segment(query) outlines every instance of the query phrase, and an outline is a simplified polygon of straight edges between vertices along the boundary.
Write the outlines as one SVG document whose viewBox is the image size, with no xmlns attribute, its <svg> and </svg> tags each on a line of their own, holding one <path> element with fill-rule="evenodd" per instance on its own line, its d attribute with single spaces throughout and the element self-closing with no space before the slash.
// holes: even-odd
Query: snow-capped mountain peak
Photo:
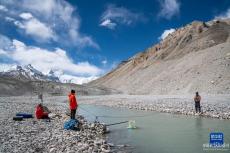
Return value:
<svg viewBox="0 0 230 153">
<path fill-rule="evenodd" d="M 87 83 L 98 78 L 99 77 L 83 77 L 70 75 L 66 74 L 62 71 L 61 70 L 57 70 L 55 71 L 51 69 L 48 73 L 43 73 L 35 68 L 30 64 L 23 66 L 18 65 L 6 66 L 4 68 L 0 69 L 0 76 L 10 77 L 13 78 L 22 80 L 33 81 L 49 81 L 56 82 L 69 83 L 82 84 Z"/>
<path fill-rule="evenodd" d="M 14 65 L 10 68 L 7 70 L 2 70 L 4 71 L 0 72 L 0 75 L 7 76 L 19 79 L 28 80 L 36 81 L 40 80 L 43 81 L 47 81 L 60 82 L 59 78 L 55 76 L 53 71 L 51 70 L 49 74 L 47 75 L 43 74 L 43 73 L 36 69 L 30 64 L 23 66 L 18 65 Z"/>
<path fill-rule="evenodd" d="M 60 82 L 59 77 L 56 76 L 54 71 L 51 69 L 47 75 L 48 76 L 50 80 L 52 80 L 56 82 Z"/>
<path fill-rule="evenodd" d="M 24 70 L 33 75 L 43 75 L 42 72 L 41 72 L 36 69 L 30 64 L 24 66 Z"/>
</svg>

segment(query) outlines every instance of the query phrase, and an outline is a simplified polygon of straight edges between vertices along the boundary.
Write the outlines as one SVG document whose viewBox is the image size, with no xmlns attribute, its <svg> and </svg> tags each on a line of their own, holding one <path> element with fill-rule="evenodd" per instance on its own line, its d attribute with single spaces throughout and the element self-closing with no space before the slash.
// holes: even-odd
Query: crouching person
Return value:
<svg viewBox="0 0 230 153">
<path fill-rule="evenodd" d="M 48 114 L 48 112 L 45 112 L 43 108 L 42 104 L 39 104 L 36 108 L 35 114 L 37 119 L 49 119 Z"/>
<path fill-rule="evenodd" d="M 75 90 L 71 90 L 71 93 L 69 95 L 69 103 L 70 107 L 71 115 L 70 114 L 71 119 L 75 119 L 76 111 L 76 110 L 78 106 L 77 101 L 75 95 Z"/>
</svg>

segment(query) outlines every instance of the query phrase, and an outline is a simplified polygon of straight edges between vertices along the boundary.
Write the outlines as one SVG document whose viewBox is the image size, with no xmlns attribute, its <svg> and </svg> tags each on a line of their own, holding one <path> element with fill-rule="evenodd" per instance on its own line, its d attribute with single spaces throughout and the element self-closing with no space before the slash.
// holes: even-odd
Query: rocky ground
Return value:
<svg viewBox="0 0 230 153">
<path fill-rule="evenodd" d="M 25 119 L 22 121 L 13 121 L 12 118 L 18 112 L 34 113 L 34 108 L 40 101 L 35 97 L 30 97 L 0 97 L 0 152 L 70 152 L 118 152 L 125 152 L 125 148 L 122 146 L 115 146 L 107 141 L 106 135 L 102 134 L 102 126 L 100 125 L 89 123 L 82 117 L 78 116 L 78 118 L 83 124 L 81 131 L 69 131 L 63 129 L 63 125 L 70 117 L 66 115 L 67 105 L 67 96 L 60 96 L 44 97 L 44 103 L 51 111 L 54 114 L 51 123 L 45 120 L 29 119 Z M 77 97 L 79 105 L 86 104 L 103 105 L 113 107 L 123 107 L 133 109 L 181 114 L 188 115 L 196 115 L 194 109 L 193 95 L 185 95 L 183 96 L 175 95 L 105 95 L 103 96 L 79 96 Z M 230 119 L 230 95 L 202 95 L 202 100 L 201 104 L 203 113 L 202 116 L 223 119 Z"/>
<path fill-rule="evenodd" d="M 50 109 L 53 114 L 53 116 L 50 122 L 47 120 L 38 120 L 34 118 L 30 119 L 25 119 L 22 121 L 13 121 L 12 119 L 14 115 L 18 112 L 22 112 L 33 113 L 35 107 L 39 102 L 36 98 L 24 97 L 0 97 L 0 152 L 17 152 L 23 153 L 30 152 L 43 152 L 41 153 L 49 152 L 53 153 L 58 152 L 66 152 L 70 153 L 77 152 L 86 152 L 84 153 L 93 152 L 119 152 L 113 144 L 106 142 L 106 135 L 102 135 L 102 128 L 101 124 L 97 124 L 89 123 L 82 117 L 78 116 L 78 118 L 82 124 L 82 129 L 79 131 L 64 130 L 63 127 L 64 122 L 70 118 L 65 114 L 66 104 L 62 103 L 58 103 L 58 99 L 66 102 L 66 98 L 61 98 L 61 99 L 54 97 L 46 98 L 44 104 Z"/>
<path fill-rule="evenodd" d="M 183 95 L 185 96 L 177 95 L 109 95 L 107 96 L 85 96 L 79 97 L 79 102 L 82 103 L 102 105 L 114 107 L 123 107 L 131 109 L 143 110 L 150 111 L 154 111 L 170 113 L 188 115 L 199 115 L 195 113 L 194 106 L 193 95 Z M 207 117 L 223 119 L 230 119 L 230 95 L 202 95 L 201 107 L 202 113 L 200 116 Z"/>
</svg>

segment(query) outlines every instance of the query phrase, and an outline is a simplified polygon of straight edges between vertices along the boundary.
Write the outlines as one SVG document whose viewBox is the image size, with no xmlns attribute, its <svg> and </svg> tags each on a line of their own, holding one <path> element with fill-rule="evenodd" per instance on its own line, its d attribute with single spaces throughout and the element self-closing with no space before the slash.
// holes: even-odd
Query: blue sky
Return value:
<svg viewBox="0 0 230 153">
<path fill-rule="evenodd" d="M 195 20 L 208 21 L 217 18 L 230 18 L 230 0 L 146 0 L 67 0 L 48 0 L 44 1 L 38 0 L 0 0 L 0 65 L 1 69 L 16 64 L 22 65 L 31 64 L 39 70 L 45 73 L 52 69 L 65 78 L 69 78 L 73 77 L 79 83 L 93 79 L 104 74 L 113 68 L 120 62 L 127 59 L 137 53 L 144 50 L 158 42 L 174 30 Z"/>
</svg>

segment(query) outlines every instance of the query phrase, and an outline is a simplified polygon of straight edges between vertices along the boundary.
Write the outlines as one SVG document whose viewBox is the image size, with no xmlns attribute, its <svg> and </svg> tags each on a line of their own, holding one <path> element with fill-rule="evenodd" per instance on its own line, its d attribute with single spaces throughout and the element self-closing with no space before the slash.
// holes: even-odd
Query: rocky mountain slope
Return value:
<svg viewBox="0 0 230 153">
<path fill-rule="evenodd" d="M 230 20 L 217 21 L 203 22 L 195 21 L 181 28 L 170 34 L 163 40 L 157 44 L 121 63 L 117 68 L 104 76 L 96 80 L 89 83 L 91 85 L 103 86 L 119 90 L 124 93 L 133 94 L 182 94 L 193 93 L 196 91 L 200 91 L 201 93 L 222 94 L 230 93 L 230 40 L 229 36 L 230 32 Z"/>
</svg>

